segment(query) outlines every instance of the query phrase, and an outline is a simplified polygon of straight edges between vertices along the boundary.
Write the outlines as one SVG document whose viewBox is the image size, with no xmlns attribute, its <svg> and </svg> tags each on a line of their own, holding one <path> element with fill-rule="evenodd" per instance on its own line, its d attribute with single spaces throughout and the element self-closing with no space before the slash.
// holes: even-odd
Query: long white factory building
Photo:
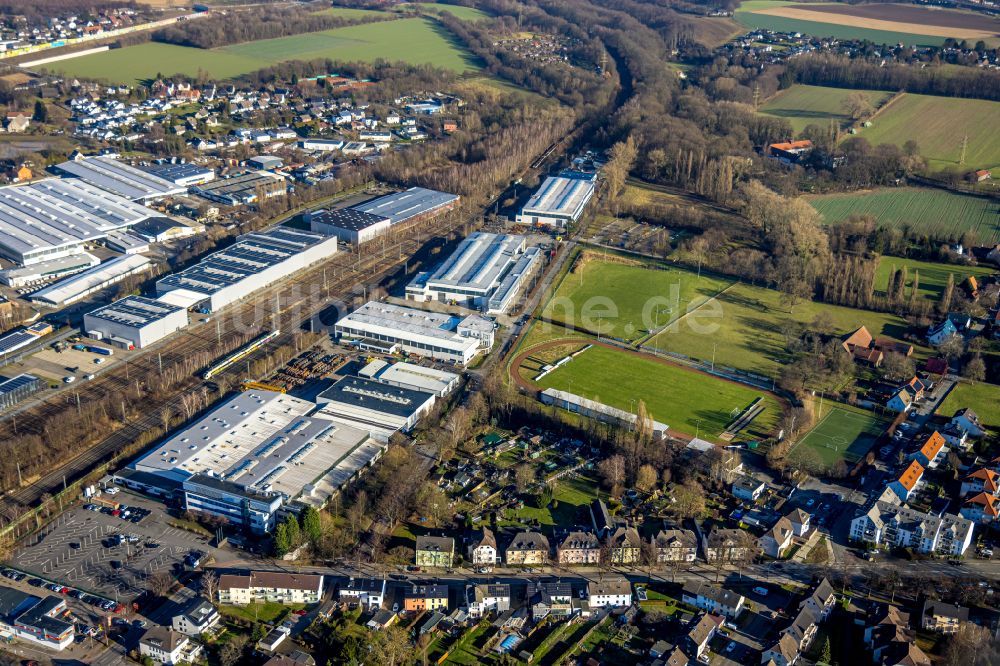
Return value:
<svg viewBox="0 0 1000 666">
<path fill-rule="evenodd" d="M 371 300 L 335 324 L 335 334 L 340 337 L 354 340 L 363 345 L 367 340 L 401 346 L 408 353 L 437 360 L 447 360 L 465 367 L 477 354 L 482 344 L 479 338 L 463 334 L 463 318 L 446 314 L 431 312 Z"/>
<path fill-rule="evenodd" d="M 537 247 L 525 249 L 525 238 L 521 236 L 475 232 L 462 241 L 450 257 L 431 271 L 419 273 L 406 288 L 406 298 L 417 302 L 436 301 L 455 304 L 499 314 L 508 310 L 542 255 Z"/>
<path fill-rule="evenodd" d="M 554 177 L 547 177 L 539 188 L 528 201 L 516 219 L 519 224 L 551 226 L 561 228 L 579 219 L 589 201 L 595 193 L 595 174 L 571 171 L 565 171 Z"/>
<path fill-rule="evenodd" d="M 266 231 L 244 235 L 231 246 L 211 254 L 195 265 L 160 279 L 156 284 L 156 291 L 161 300 L 184 306 L 214 312 L 296 272 L 337 253 L 337 238 L 284 227 L 277 227 Z"/>
<path fill-rule="evenodd" d="M 105 238 L 109 232 L 127 227 L 151 217 L 158 216 L 157 212 L 80 180 L 49 178 L 26 185 L 0 187 L 0 255 L 23 266 L 81 253 L 85 245 Z"/>
<path fill-rule="evenodd" d="M 109 304 L 102 306 L 84 315 L 84 331 L 92 338 L 105 341 L 126 349 L 140 349 L 157 342 L 189 324 L 187 310 L 182 307 L 138 296 L 128 296 Z"/>
</svg>

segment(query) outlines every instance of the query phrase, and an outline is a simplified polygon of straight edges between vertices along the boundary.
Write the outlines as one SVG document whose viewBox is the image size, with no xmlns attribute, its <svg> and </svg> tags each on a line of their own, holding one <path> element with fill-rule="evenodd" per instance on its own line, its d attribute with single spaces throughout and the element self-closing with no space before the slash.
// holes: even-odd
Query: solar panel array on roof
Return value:
<svg viewBox="0 0 1000 666">
<path fill-rule="evenodd" d="M 354 209 L 388 218 L 393 225 L 400 223 L 418 216 L 444 207 L 458 201 L 458 195 L 418 187 L 414 187 L 405 191 L 387 195 L 359 205 L 353 206 Z"/>
<path fill-rule="evenodd" d="M 0 339 L 0 353 L 7 353 L 12 352 L 38 340 L 38 336 L 32 334 L 23 329 L 4 336 Z"/>
<path fill-rule="evenodd" d="M 159 198 L 173 194 L 183 194 L 187 189 L 171 182 L 123 162 L 111 156 L 93 156 L 60 163 L 55 169 L 76 177 L 104 190 L 132 200 L 145 200 Z"/>
<path fill-rule="evenodd" d="M 167 303 L 138 296 L 129 296 L 90 312 L 87 316 L 135 327 L 140 327 L 162 319 L 170 314 L 183 310 L 183 308 Z"/>
</svg>

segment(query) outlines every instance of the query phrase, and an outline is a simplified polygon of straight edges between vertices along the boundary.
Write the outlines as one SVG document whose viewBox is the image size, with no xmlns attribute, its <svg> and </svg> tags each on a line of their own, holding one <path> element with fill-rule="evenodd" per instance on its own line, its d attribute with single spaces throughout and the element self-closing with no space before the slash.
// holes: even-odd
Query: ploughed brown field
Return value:
<svg viewBox="0 0 1000 666">
<path fill-rule="evenodd" d="M 818 3 L 789 5 L 754 10 L 755 13 L 862 28 L 967 39 L 993 37 L 1000 34 L 1000 21 L 983 15 L 974 13 L 886 3 L 863 5 L 848 5 L 837 3 Z"/>
</svg>

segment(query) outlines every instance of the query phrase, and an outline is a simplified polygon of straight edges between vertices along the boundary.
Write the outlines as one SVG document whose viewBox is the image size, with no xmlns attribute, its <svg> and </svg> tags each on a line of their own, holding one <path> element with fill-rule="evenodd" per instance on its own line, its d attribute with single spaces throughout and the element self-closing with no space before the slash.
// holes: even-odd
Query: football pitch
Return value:
<svg viewBox="0 0 1000 666">
<path fill-rule="evenodd" d="M 825 405 L 817 425 L 793 448 L 792 457 L 801 461 L 813 457 L 826 469 L 841 460 L 850 463 L 858 461 L 871 447 L 888 425 L 887 421 L 871 413 L 846 407 Z"/>
</svg>

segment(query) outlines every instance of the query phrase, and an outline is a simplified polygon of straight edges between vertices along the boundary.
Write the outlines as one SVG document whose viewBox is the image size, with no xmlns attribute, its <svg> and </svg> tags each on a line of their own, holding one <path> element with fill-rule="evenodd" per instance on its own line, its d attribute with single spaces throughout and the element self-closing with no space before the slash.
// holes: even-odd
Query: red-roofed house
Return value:
<svg viewBox="0 0 1000 666">
<path fill-rule="evenodd" d="M 769 148 L 771 156 L 788 163 L 795 163 L 803 156 L 811 152 L 813 145 L 811 141 L 807 140 L 794 141 L 770 144 Z"/>
<path fill-rule="evenodd" d="M 961 487 L 961 495 L 964 496 L 971 494 L 985 492 L 995 496 L 999 494 L 1000 488 L 1000 474 L 991 469 L 985 468 L 981 468 L 967 475 L 963 481 Z"/>
<path fill-rule="evenodd" d="M 932 469 L 937 466 L 939 460 L 945 452 L 944 449 L 945 439 L 938 431 L 934 431 L 924 440 L 919 449 L 910 454 L 909 459 L 919 462 L 925 468 Z"/>
<path fill-rule="evenodd" d="M 948 372 L 949 368 L 947 359 L 939 357 L 932 358 L 929 358 L 924 364 L 924 369 L 928 374 L 943 375 Z"/>
<path fill-rule="evenodd" d="M 976 495 L 966 500 L 963 505 L 959 513 L 965 518 L 979 522 L 991 522 L 996 520 L 1000 515 L 1000 498 L 984 492 Z"/>
<path fill-rule="evenodd" d="M 906 501 L 910 494 L 918 484 L 924 472 L 924 467 L 917 460 L 913 460 L 910 464 L 901 474 L 898 478 L 889 484 L 889 488 L 902 502 Z"/>
</svg>

